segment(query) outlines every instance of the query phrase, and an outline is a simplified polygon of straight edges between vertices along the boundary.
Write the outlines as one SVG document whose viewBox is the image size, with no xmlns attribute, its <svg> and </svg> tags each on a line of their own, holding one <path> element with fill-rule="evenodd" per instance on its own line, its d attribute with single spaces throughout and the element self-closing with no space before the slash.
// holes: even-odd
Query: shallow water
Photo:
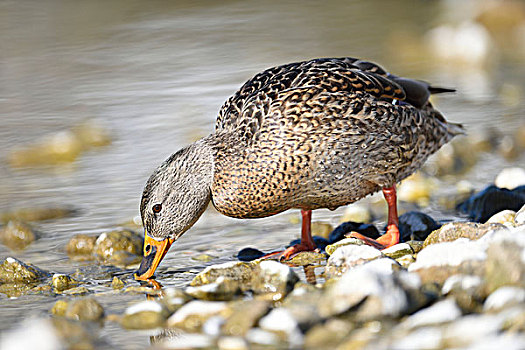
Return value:
<svg viewBox="0 0 525 350">
<path fill-rule="evenodd" d="M 441 62 L 418 46 L 412 54 L 406 45 L 423 38 L 425 32 L 452 16 L 453 11 L 442 2 L 408 1 L 394 3 L 377 1 L 281 2 L 193 1 L 91 1 L 81 2 L 55 1 L 2 1 L 0 5 L 0 160 L 0 211 L 29 207 L 70 207 L 80 210 L 77 216 L 37 224 L 42 237 L 23 252 L 14 253 L 0 245 L 0 259 L 11 255 L 51 271 L 72 273 L 77 269 L 89 269 L 89 264 L 70 261 L 63 250 L 68 238 L 77 233 L 97 233 L 114 228 L 138 215 L 138 206 L 143 185 L 152 170 L 178 148 L 211 132 L 216 114 L 222 102 L 255 73 L 273 65 L 316 57 L 356 56 L 379 62 L 393 72 L 458 88 L 458 94 L 439 97 L 435 102 L 449 120 L 464 123 L 470 134 L 489 126 L 510 134 L 523 120 L 524 99 L 508 103 L 501 93 L 508 84 L 519 92 L 525 89 L 525 67 L 512 58 L 504 57 L 490 69 L 456 69 L 454 62 Z M 198 271 L 205 265 L 190 258 L 203 252 L 218 257 L 208 264 L 229 260 L 241 248 L 255 245 L 261 249 L 275 249 L 299 234 L 299 226 L 290 224 L 290 217 L 299 215 L 293 210 L 270 219 L 242 220 L 229 219 L 209 209 L 191 231 L 178 241 L 157 272 L 165 286 L 183 286 L 193 275 L 182 271 Z M 111 130 L 112 145 L 85 153 L 75 162 L 66 166 L 42 168 L 10 169 L 5 160 L 10 150 L 91 119 Z M 56 299 L 42 296 L 24 296 L 12 301 L 0 294 L 0 333 L 28 315 L 47 311 Z M 479 188 L 490 182 L 503 167 L 524 164 L 524 155 L 511 162 L 492 154 L 486 154 L 474 169 L 463 177 Z M 107 323 L 100 333 L 111 344 L 125 348 L 142 348 L 150 342 L 148 334 L 122 330 L 118 325 Z M 109 313 L 121 313 L 128 303 L 144 298 L 131 295 L 115 297 L 108 295 L 99 299 Z M 314 218 L 337 224 L 343 208 L 333 212 L 321 210 L 314 213 Z M 451 217 L 434 205 L 429 211 L 441 218 Z"/>
</svg>

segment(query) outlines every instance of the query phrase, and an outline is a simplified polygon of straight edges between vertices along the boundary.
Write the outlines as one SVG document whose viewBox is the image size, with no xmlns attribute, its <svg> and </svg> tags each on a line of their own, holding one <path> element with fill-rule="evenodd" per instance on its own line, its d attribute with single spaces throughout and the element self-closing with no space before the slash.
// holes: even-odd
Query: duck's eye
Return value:
<svg viewBox="0 0 525 350">
<path fill-rule="evenodd" d="M 155 213 L 159 213 L 162 209 L 162 205 L 160 204 L 155 204 L 152 208 L 153 212 Z"/>
</svg>

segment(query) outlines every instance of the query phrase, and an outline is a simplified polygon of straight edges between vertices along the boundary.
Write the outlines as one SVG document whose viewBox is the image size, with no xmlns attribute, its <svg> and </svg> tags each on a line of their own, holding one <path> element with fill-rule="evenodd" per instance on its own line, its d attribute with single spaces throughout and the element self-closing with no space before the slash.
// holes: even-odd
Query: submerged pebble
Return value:
<svg viewBox="0 0 525 350">
<path fill-rule="evenodd" d="M 131 230 L 124 229 L 122 230 L 116 230 L 101 234 L 95 241 L 94 254 L 98 257 L 116 264 L 123 264 L 125 265 L 133 262 L 137 262 L 141 260 L 143 244 L 143 238 Z"/>
<path fill-rule="evenodd" d="M 64 274 L 54 274 L 52 277 L 52 284 L 56 292 L 60 292 L 59 293 L 64 291 L 75 287 L 80 283 L 69 276 Z"/>
<path fill-rule="evenodd" d="M 0 282 L 5 283 L 13 283 L 17 282 L 28 283 L 37 282 L 49 276 L 49 273 L 36 267 L 35 265 L 27 264 L 17 259 L 8 256 L 0 266 Z"/>
<path fill-rule="evenodd" d="M 104 309 L 95 299 L 91 298 L 80 298 L 78 299 L 74 299 L 68 302 L 68 304 L 64 316 L 69 319 L 83 321 L 98 321 L 102 319 L 104 315 Z"/>
<path fill-rule="evenodd" d="M 12 220 L 17 221 L 29 222 L 38 221 L 50 220 L 54 219 L 58 219 L 71 216 L 75 214 L 77 210 L 70 208 L 64 208 L 56 207 L 54 208 L 25 208 L 12 211 L 6 212 L 0 214 L 0 222 L 6 223 Z"/>
<path fill-rule="evenodd" d="M 11 249 L 16 250 L 20 250 L 24 249 L 33 242 L 36 238 L 36 234 L 32 227 L 24 222 L 10 220 L 0 231 L 0 241 L 5 245 Z"/>
<path fill-rule="evenodd" d="M 79 234 L 72 237 L 68 242 L 66 246 L 66 251 L 70 257 L 79 259 L 84 258 L 91 258 L 94 251 L 95 243 L 97 241 L 97 237 L 83 234 Z"/>
<path fill-rule="evenodd" d="M 167 310 L 158 302 L 150 300 L 146 300 L 133 305 L 127 308 L 120 321 L 122 326 L 127 329 L 150 329 L 164 326 L 168 314 Z"/>
</svg>

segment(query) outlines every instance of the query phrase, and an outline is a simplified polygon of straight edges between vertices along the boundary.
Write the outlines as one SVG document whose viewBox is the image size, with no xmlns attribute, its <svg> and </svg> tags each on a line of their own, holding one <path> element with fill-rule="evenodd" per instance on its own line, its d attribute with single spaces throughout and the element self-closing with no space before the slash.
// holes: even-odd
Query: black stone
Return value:
<svg viewBox="0 0 525 350">
<path fill-rule="evenodd" d="M 525 185 L 517 187 L 514 190 L 510 190 L 498 187 L 494 185 L 490 185 L 480 192 L 473 195 L 465 201 L 457 205 L 456 209 L 461 212 L 466 214 L 474 221 L 484 223 L 493 215 L 503 210 L 511 210 L 518 211 L 525 203 Z"/>
<path fill-rule="evenodd" d="M 411 211 L 399 216 L 399 221 L 400 241 L 403 242 L 410 240 L 424 241 L 429 234 L 433 231 L 441 227 L 441 224 L 437 223 L 433 218 L 428 215 L 421 212 Z M 386 232 L 386 225 L 384 229 Z"/>
<path fill-rule="evenodd" d="M 352 231 L 355 231 L 363 235 L 376 240 L 380 236 L 379 232 L 375 226 L 371 224 L 359 223 L 348 221 L 349 222 L 342 223 L 331 232 L 328 240 L 330 244 L 332 244 L 344 238 L 346 234 Z"/>
<path fill-rule="evenodd" d="M 240 261 L 251 261 L 260 258 L 265 255 L 265 253 L 257 249 L 247 247 L 249 248 L 244 248 L 240 251 L 238 252 L 237 257 Z"/>
<path fill-rule="evenodd" d="M 316 247 L 322 250 L 330 243 L 328 240 L 322 237 L 318 236 L 313 236 L 314 243 L 316 244 Z M 300 243 L 301 241 L 301 239 L 297 239 L 292 241 L 291 241 L 287 247 L 287 248 Z"/>
</svg>

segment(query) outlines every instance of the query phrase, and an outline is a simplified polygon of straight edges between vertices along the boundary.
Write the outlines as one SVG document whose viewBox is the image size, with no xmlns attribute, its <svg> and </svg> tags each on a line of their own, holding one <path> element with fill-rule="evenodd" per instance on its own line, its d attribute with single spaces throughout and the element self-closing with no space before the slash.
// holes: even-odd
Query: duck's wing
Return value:
<svg viewBox="0 0 525 350">
<path fill-rule="evenodd" d="M 301 98 L 308 99 L 308 92 L 309 88 L 330 93 L 335 93 L 343 91 L 373 96 L 379 99 L 390 100 L 405 100 L 407 96 L 405 91 L 401 85 L 389 76 L 385 70 L 376 64 L 352 58 L 325 58 L 273 67 L 258 74 L 248 81 L 231 97 L 224 104 L 219 112 L 216 123 L 216 132 L 237 132 L 243 138 L 250 140 L 261 127 L 271 110 L 272 104 L 279 103 L 278 97 L 288 90 L 304 89 L 305 93 Z"/>
</svg>

